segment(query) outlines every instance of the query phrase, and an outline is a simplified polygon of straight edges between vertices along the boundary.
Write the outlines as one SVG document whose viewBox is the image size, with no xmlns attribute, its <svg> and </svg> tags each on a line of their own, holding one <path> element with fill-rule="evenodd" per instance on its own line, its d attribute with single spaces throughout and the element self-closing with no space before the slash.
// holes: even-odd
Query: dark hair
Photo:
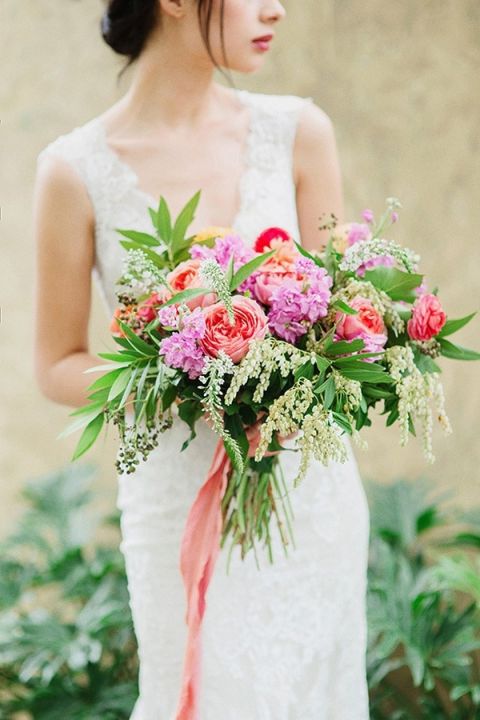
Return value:
<svg viewBox="0 0 480 720">
<path fill-rule="evenodd" d="M 108 0 L 107 7 L 101 19 L 101 33 L 104 40 L 116 53 L 128 56 L 128 60 L 120 75 L 140 56 L 149 36 L 156 24 L 160 6 L 158 0 Z M 217 68 L 225 75 L 223 69 L 219 67 L 212 54 L 210 42 L 210 25 L 214 0 L 196 0 L 197 6 L 197 14 L 202 37 L 209 55 Z M 226 61 L 226 55 L 224 40 L 224 4 L 225 0 L 221 0 L 221 25 L 220 29 L 222 53 Z M 231 77 L 226 77 L 231 82 Z"/>
</svg>

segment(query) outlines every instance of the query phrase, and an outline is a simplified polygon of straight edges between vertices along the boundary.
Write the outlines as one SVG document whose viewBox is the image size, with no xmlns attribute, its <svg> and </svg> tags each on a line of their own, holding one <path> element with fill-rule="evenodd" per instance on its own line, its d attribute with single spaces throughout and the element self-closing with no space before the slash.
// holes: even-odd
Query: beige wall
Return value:
<svg viewBox="0 0 480 720">
<path fill-rule="evenodd" d="M 480 3 L 476 0 L 400 0 L 389 4 L 382 0 L 286 0 L 287 18 L 278 34 L 278 43 L 259 76 L 237 78 L 238 85 L 252 90 L 313 96 L 334 120 L 342 165 L 348 216 L 353 220 L 366 205 L 381 211 L 385 196 L 397 195 L 405 207 L 394 237 L 420 250 L 432 285 L 440 284 L 445 305 L 453 317 L 479 307 L 480 228 L 480 94 L 477 87 L 480 68 Z M 2 147 L 1 174 L 1 304 L 2 382 L 0 514 L 1 535 L 11 529 L 22 507 L 18 492 L 24 480 L 60 467 L 69 459 L 76 440 L 55 440 L 68 420 L 69 408 L 53 405 L 41 396 L 32 378 L 32 334 L 34 250 L 32 239 L 31 197 L 37 152 L 49 141 L 101 112 L 125 90 L 128 76 L 116 87 L 116 73 L 121 63 L 98 38 L 97 25 L 101 7 L 100 0 L 3 0 L 0 11 L 3 58 L 0 86 Z M 480 447 L 478 438 L 480 365 L 450 363 L 445 372 L 446 395 L 455 434 L 447 440 L 436 434 L 437 465 L 428 469 L 416 444 L 401 452 L 395 431 L 385 432 L 379 423 L 369 434 L 370 452 L 358 454 L 364 476 L 388 480 L 400 475 L 429 474 L 443 488 L 451 488 L 460 503 L 478 502 Z M 99 507 L 111 510 L 115 493 L 113 429 L 105 445 L 100 444 L 89 457 L 101 466 L 96 486 Z M 109 340 L 103 308 L 95 295 L 91 327 L 92 352 L 102 352 Z M 479 322 L 461 333 L 459 342 L 480 347 Z"/>
</svg>

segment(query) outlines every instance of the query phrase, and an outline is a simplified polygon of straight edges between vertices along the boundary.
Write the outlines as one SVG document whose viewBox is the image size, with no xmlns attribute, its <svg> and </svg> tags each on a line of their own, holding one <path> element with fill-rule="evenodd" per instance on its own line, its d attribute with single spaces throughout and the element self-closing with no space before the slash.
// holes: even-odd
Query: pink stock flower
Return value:
<svg viewBox="0 0 480 720">
<path fill-rule="evenodd" d="M 201 308 L 197 307 L 193 311 L 182 316 L 177 315 L 176 320 L 179 331 L 160 341 L 159 354 L 164 356 L 165 363 L 171 367 L 180 369 L 187 373 L 192 380 L 202 374 L 205 363 L 205 354 L 200 346 L 199 341 L 205 333 L 205 319 Z M 164 314 L 171 308 L 169 306 L 160 312 Z"/>
<path fill-rule="evenodd" d="M 200 259 L 190 259 L 182 262 L 167 275 L 167 280 L 176 294 L 184 290 L 199 288 L 203 286 L 199 272 L 201 263 Z M 204 307 L 213 303 L 216 301 L 216 293 L 210 292 L 186 301 L 187 306 L 192 310 L 198 307 Z"/>
<path fill-rule="evenodd" d="M 438 334 L 445 324 L 447 317 L 437 297 L 432 294 L 425 293 L 418 298 L 413 307 L 411 319 L 407 322 L 407 331 L 410 338 L 419 341 L 428 341 Z"/>
<path fill-rule="evenodd" d="M 373 222 L 374 218 L 374 214 L 372 210 L 370 209 L 365 209 L 362 214 L 363 219 L 369 224 Z"/>
<path fill-rule="evenodd" d="M 263 339 L 267 331 L 267 319 L 260 305 L 252 299 L 235 294 L 232 298 L 234 313 L 234 323 L 230 324 L 226 308 L 223 303 L 219 302 L 209 306 L 203 310 L 205 321 L 205 334 L 199 341 L 202 348 L 207 355 L 217 357 L 221 349 L 231 358 L 233 362 L 238 363 L 246 354 L 249 348 L 249 340 L 254 339 Z"/>
<path fill-rule="evenodd" d="M 386 328 L 382 317 L 369 300 L 361 296 L 358 296 L 348 303 L 353 309 L 357 310 L 357 315 L 350 315 L 338 312 L 336 316 L 337 325 L 335 335 L 337 339 L 352 341 L 356 339 L 361 339 L 365 342 L 362 352 L 374 352 L 382 350 L 387 340 Z"/>
</svg>

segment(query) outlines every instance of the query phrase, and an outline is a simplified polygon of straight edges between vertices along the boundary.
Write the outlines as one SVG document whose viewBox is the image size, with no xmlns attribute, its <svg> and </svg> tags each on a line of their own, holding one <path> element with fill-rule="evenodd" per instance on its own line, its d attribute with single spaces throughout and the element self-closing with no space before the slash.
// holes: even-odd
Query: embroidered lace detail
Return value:
<svg viewBox="0 0 480 720">
<path fill-rule="evenodd" d="M 202 644 L 204 658 L 199 720 L 368 720 L 368 705 L 365 666 L 366 624 L 365 601 L 368 536 L 368 507 L 351 448 L 347 442 L 348 462 L 325 467 L 314 461 L 301 485 L 291 492 L 296 545 L 285 558 L 278 534 L 274 534 L 275 565 L 270 565 L 265 552 L 259 552 L 260 572 L 251 553 L 243 562 L 234 550 L 229 575 L 226 571 L 228 548 L 222 549 L 208 593 Z M 178 697 L 186 636 L 184 591 L 179 569 L 180 542 L 188 510 L 206 475 L 218 439 L 204 421 L 197 422 L 197 437 L 183 453 L 179 450 L 189 431 L 178 418 L 134 476 L 119 475 L 117 505 L 121 511 L 122 551 L 125 556 L 132 613 L 139 646 L 140 668 L 140 695 L 130 720 L 173 720 Z M 157 203 L 139 188 L 136 173 L 108 148 L 101 123 L 95 118 L 49 144 L 39 155 L 56 154 L 72 164 L 86 185 L 95 213 L 96 258 L 94 272 L 109 316 L 115 306 L 114 282 L 120 274 L 123 249 L 114 228 L 150 229 L 147 207 Z M 246 169 L 240 182 L 241 204 L 233 227 L 251 244 L 261 230 L 273 224 L 282 226 L 299 239 L 292 169 L 294 139 L 300 113 L 310 99 L 239 91 L 239 96 L 252 110 L 247 146 Z M 298 453 L 285 451 L 281 458 L 287 485 L 297 474 Z M 293 450 L 294 440 L 284 443 Z"/>
</svg>

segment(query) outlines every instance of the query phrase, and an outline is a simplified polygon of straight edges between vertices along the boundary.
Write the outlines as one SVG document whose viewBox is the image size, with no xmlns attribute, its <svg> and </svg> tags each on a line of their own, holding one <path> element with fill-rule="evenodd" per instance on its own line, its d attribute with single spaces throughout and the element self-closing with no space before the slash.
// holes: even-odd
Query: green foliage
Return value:
<svg viewBox="0 0 480 720">
<path fill-rule="evenodd" d="M 92 466 L 75 464 L 57 473 L 28 483 L 22 493 L 29 506 L 14 532 L 1 545 L 0 572 L 0 720 L 13 720 L 19 712 L 35 720 L 127 720 L 138 694 L 136 645 L 131 620 L 123 559 L 116 541 L 113 547 L 96 544 L 94 534 L 100 522 L 87 507 L 91 499 Z M 399 481 L 389 486 L 368 485 L 371 522 L 371 547 L 369 569 L 368 614 L 369 619 L 368 674 L 371 698 L 371 720 L 478 720 L 480 716 L 480 612 L 480 586 L 478 552 L 480 545 L 480 511 L 465 513 L 444 509 L 445 496 L 432 498 L 429 483 Z M 242 483 L 242 493 L 252 490 L 238 473 L 231 484 Z M 270 482 L 268 469 L 260 466 L 260 482 Z M 247 526 L 253 519 L 247 514 L 237 518 L 240 527 Z M 113 515 L 103 521 L 116 529 L 119 516 Z"/>
<path fill-rule="evenodd" d="M 450 718 L 454 720 L 475 720 L 480 717 L 480 589 L 478 556 L 459 552 L 467 536 L 470 546 L 475 547 L 480 538 L 478 518 L 468 518 L 452 510 L 448 512 L 441 509 L 439 496 L 431 500 L 429 484 L 419 481 L 410 483 L 400 481 L 388 487 L 371 485 L 369 491 L 371 510 L 371 542 L 368 602 L 369 628 L 368 674 L 371 697 L 371 719 L 376 720 L 395 718 L 402 720 Z"/>
<path fill-rule="evenodd" d="M 98 521 L 86 507 L 91 498 L 92 467 L 75 464 L 57 473 L 29 483 L 22 493 L 30 505 L 14 531 L 1 545 L 0 568 L 0 720 L 12 720 L 21 712 L 23 717 L 38 720 L 124 720 L 129 718 L 138 693 L 136 647 L 130 614 L 123 558 L 118 549 L 102 545 L 90 547 Z M 113 516 L 103 521 L 114 527 L 118 526 L 118 517 Z"/>
</svg>

